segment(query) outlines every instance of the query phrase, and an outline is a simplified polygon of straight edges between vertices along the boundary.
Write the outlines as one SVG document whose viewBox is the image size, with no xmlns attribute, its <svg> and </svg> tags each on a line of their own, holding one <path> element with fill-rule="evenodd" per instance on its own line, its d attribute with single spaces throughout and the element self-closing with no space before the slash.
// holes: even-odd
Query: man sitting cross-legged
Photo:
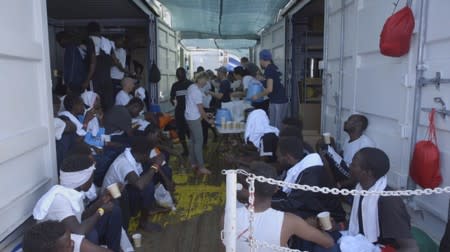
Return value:
<svg viewBox="0 0 450 252">
<path fill-rule="evenodd" d="M 333 240 L 328 234 L 317 229 L 311 226 L 301 218 L 293 214 L 281 212 L 271 208 L 271 199 L 278 187 L 267 183 L 262 183 L 255 181 L 255 199 L 254 203 L 255 211 L 255 219 L 253 225 L 253 234 L 249 233 L 249 217 L 250 213 L 246 206 L 241 206 L 237 208 L 236 217 L 237 251 L 243 252 L 250 251 L 250 246 L 248 242 L 249 235 L 252 235 L 255 240 L 262 242 L 266 242 L 273 245 L 287 247 L 289 239 L 293 236 L 297 236 L 326 248 L 330 248 L 336 246 Z M 267 178 L 275 178 L 276 174 L 275 169 L 271 166 L 262 162 L 253 162 L 247 170 L 249 172 L 259 176 L 263 176 Z M 248 185 L 245 181 L 244 177 L 240 175 L 239 180 L 243 185 L 243 189 L 237 192 L 239 201 L 248 201 Z M 259 248 L 258 251 L 263 252 L 274 251 L 268 248 L 264 249 Z"/>
<path fill-rule="evenodd" d="M 37 203 L 33 211 L 34 218 L 39 221 L 53 220 L 62 222 L 67 229 L 72 233 L 83 235 L 89 240 L 95 244 L 105 244 L 110 249 L 116 252 L 120 252 L 121 233 L 122 233 L 121 210 L 117 205 L 113 204 L 111 196 L 106 192 L 85 209 L 83 200 L 93 181 L 93 172 L 95 169 L 95 163 L 92 157 L 83 153 L 70 154 L 66 159 L 64 159 L 60 176 L 60 185 L 55 185 L 45 194 L 41 198 Z"/>
<path fill-rule="evenodd" d="M 363 234 L 369 242 L 390 246 L 399 252 L 405 251 L 412 252 L 419 251 L 416 243 L 411 234 L 411 228 L 410 217 L 401 198 L 392 196 L 387 197 L 385 196 L 371 195 L 369 196 L 355 196 L 353 202 L 349 225 L 349 231 L 351 235 Z M 360 190 L 379 191 L 388 190 L 386 173 L 389 171 L 390 165 L 389 158 L 382 150 L 374 148 L 363 148 L 354 155 L 350 168 L 351 176 L 357 181 L 356 190 Z"/>
<path fill-rule="evenodd" d="M 320 156 L 316 153 L 305 155 L 303 149 L 303 144 L 300 138 L 292 136 L 280 138 L 277 153 L 278 159 L 281 167 L 284 172 L 283 178 L 285 182 L 306 185 L 324 187 L 331 187 L 331 180 L 323 166 Z M 292 213 L 315 223 L 316 216 L 321 212 L 326 211 L 330 212 L 331 217 L 338 223 L 340 223 L 340 229 L 345 229 L 345 213 L 338 198 L 334 195 L 317 193 L 284 187 L 272 198 L 272 207 L 278 210 Z M 315 245 L 303 240 L 295 238 L 293 241 L 293 247 L 297 249 L 312 251 L 328 251 L 326 250 L 318 250 Z M 341 236 L 338 231 L 331 233 L 336 240 Z"/>
<path fill-rule="evenodd" d="M 136 216 L 140 211 L 140 218 L 139 223 L 140 227 L 152 231 L 156 230 L 159 231 L 161 227 L 148 222 L 148 216 L 154 202 L 154 188 L 153 177 L 159 172 L 164 160 L 164 155 L 160 154 L 150 160 L 149 154 L 152 147 L 147 139 L 143 138 L 134 138 L 132 142 L 131 148 L 126 148 L 124 152 L 117 157 L 110 167 L 105 176 L 103 183 L 103 189 L 115 183 L 119 183 L 125 186 L 124 191 L 125 197 L 122 198 L 121 204 L 125 214 L 132 216 Z M 124 219 L 125 225 L 129 222 Z"/>
<path fill-rule="evenodd" d="M 111 250 L 95 245 L 80 235 L 75 234 L 71 234 L 69 230 L 60 222 L 54 221 L 46 221 L 32 226 L 25 234 L 23 240 L 23 252 L 111 252 Z"/>
</svg>

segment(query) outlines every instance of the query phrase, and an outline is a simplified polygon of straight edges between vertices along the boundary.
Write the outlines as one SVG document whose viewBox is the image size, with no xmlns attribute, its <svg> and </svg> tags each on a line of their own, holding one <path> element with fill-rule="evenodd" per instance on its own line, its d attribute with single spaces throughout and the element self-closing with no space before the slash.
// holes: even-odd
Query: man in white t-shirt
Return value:
<svg viewBox="0 0 450 252">
<path fill-rule="evenodd" d="M 155 224 L 148 222 L 148 216 L 154 202 L 154 190 L 153 177 L 159 172 L 165 157 L 161 154 L 152 159 L 149 158 L 151 147 L 146 138 L 136 138 L 132 143 L 131 148 L 127 148 L 123 153 L 119 155 L 111 165 L 106 174 L 103 183 L 103 189 L 112 184 L 117 183 L 125 185 L 124 191 L 127 195 L 127 199 L 122 197 L 122 206 L 128 207 L 129 213 L 123 213 L 127 215 L 124 219 L 124 225 L 127 227 L 130 216 L 135 216 L 140 212 L 139 227 L 151 231 L 158 231 L 162 229 Z"/>
<path fill-rule="evenodd" d="M 322 149 L 332 169 L 338 187 L 353 188 L 355 184 L 351 179 L 349 167 L 355 154 L 360 150 L 367 147 L 376 147 L 375 142 L 367 136 L 364 133 L 368 126 L 368 119 L 364 115 L 352 114 L 344 124 L 344 130 L 350 138 L 344 142 L 343 149 L 343 153 L 339 154 L 336 151 L 331 145 L 323 146 Z"/>
<path fill-rule="evenodd" d="M 121 89 L 121 80 L 125 77 L 125 73 L 129 74 L 131 75 L 129 71 L 125 69 L 126 65 L 126 59 L 127 53 L 125 49 L 124 50 L 126 40 L 124 36 L 122 36 L 114 40 L 115 47 L 114 51 L 115 57 L 115 59 L 113 59 L 113 65 L 110 72 L 113 86 L 114 86 L 114 95 L 118 95 L 117 94 Z"/>
<path fill-rule="evenodd" d="M 135 85 L 134 79 L 128 77 L 124 77 L 121 82 L 122 88 L 117 94 L 115 100 L 115 105 L 118 106 L 126 106 L 133 97 L 131 94 L 134 89 Z"/>
<path fill-rule="evenodd" d="M 39 223 L 33 226 L 25 233 L 23 241 L 23 252 L 111 252 L 111 250 L 95 245 L 83 237 L 85 236 L 70 233 L 61 222 L 53 221 L 44 221 L 46 222 Z"/>
<path fill-rule="evenodd" d="M 97 245 L 104 244 L 109 248 L 115 252 L 121 251 L 120 243 L 122 231 L 121 210 L 119 206 L 113 203 L 112 198 L 108 192 L 106 191 L 86 209 L 84 205 L 85 192 L 89 190 L 93 181 L 93 173 L 95 169 L 95 163 L 92 157 L 88 154 L 90 151 L 88 147 L 87 150 L 80 150 L 64 159 L 60 175 L 60 185 L 55 185 L 45 194 L 40 199 L 33 210 L 33 218 L 40 222 L 50 220 L 61 222 L 71 233 L 85 235 L 88 240 Z"/>
</svg>

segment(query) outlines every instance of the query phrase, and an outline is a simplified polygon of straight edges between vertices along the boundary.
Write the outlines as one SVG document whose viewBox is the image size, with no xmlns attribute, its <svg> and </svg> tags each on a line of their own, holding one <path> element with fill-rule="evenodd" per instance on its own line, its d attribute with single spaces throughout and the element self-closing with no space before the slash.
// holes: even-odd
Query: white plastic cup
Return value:
<svg viewBox="0 0 450 252">
<path fill-rule="evenodd" d="M 325 144 L 331 144 L 331 133 L 327 132 L 322 134 L 324 135 L 323 136 Z"/>
<path fill-rule="evenodd" d="M 221 128 L 224 129 L 226 128 L 226 121 L 224 117 L 222 117 L 221 120 Z"/>
<path fill-rule="evenodd" d="M 140 248 L 142 245 L 142 235 L 140 233 L 136 233 L 132 235 L 132 237 L 134 244 L 135 248 Z"/>
<path fill-rule="evenodd" d="M 332 225 L 330 217 L 330 212 L 326 211 L 325 211 L 318 214 L 317 217 L 318 218 L 320 223 L 323 230 L 327 231 L 332 229 Z"/>
<path fill-rule="evenodd" d="M 102 135 L 101 137 L 103 142 L 108 143 L 106 142 L 111 142 L 111 136 L 109 135 Z"/>
<path fill-rule="evenodd" d="M 114 183 L 107 187 L 107 189 L 113 198 L 116 199 L 121 197 L 121 193 L 119 187 L 117 183 Z"/>
<path fill-rule="evenodd" d="M 233 129 L 233 122 L 232 121 L 228 121 L 227 124 L 226 128 L 229 129 Z"/>
</svg>

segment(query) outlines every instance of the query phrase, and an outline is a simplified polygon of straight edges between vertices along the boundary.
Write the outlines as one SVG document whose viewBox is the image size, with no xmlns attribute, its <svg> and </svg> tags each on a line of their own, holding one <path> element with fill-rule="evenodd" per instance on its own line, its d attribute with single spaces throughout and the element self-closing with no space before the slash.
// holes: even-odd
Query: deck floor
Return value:
<svg viewBox="0 0 450 252">
<path fill-rule="evenodd" d="M 133 224 L 133 220 L 130 226 L 131 234 L 137 232 L 143 234 L 143 246 L 136 251 L 192 252 L 200 252 L 221 251 L 220 229 L 220 218 L 223 213 L 225 198 L 225 177 L 219 172 L 225 168 L 223 161 L 217 153 L 216 147 L 216 143 L 210 142 L 205 152 L 205 158 L 208 167 L 213 173 L 212 175 L 199 177 L 195 175 L 187 168 L 180 167 L 177 161 L 172 158 L 170 163 L 174 173 L 173 178 L 177 185 L 175 195 L 177 202 L 177 210 L 169 213 L 163 213 L 152 216 L 151 220 L 162 225 L 165 229 L 161 232 L 156 232 L 148 233 L 138 229 Z"/>
</svg>

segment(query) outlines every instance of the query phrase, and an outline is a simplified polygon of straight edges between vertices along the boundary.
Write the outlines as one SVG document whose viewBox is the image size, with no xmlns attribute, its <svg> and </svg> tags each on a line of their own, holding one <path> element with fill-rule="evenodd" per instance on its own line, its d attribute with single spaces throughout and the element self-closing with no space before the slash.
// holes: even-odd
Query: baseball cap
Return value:
<svg viewBox="0 0 450 252">
<path fill-rule="evenodd" d="M 272 60 L 272 54 L 268 49 L 265 49 L 261 50 L 259 54 L 259 58 L 266 61 Z"/>
<path fill-rule="evenodd" d="M 218 71 L 216 72 L 228 73 L 228 71 L 226 67 L 222 66 L 214 70 Z"/>
</svg>

